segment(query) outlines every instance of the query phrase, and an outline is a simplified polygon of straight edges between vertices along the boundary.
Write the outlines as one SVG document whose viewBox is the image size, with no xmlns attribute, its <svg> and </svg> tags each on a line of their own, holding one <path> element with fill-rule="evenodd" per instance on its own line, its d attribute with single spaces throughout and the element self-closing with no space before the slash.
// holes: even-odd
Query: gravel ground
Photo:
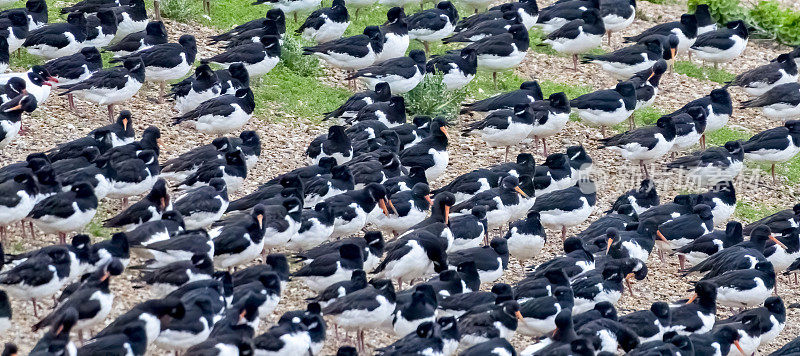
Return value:
<svg viewBox="0 0 800 356">
<path fill-rule="evenodd" d="M 251 171 L 242 189 L 234 198 L 251 191 L 262 181 L 306 163 L 302 153 L 313 137 L 326 131 L 326 127 L 304 120 L 291 120 L 292 114 L 278 111 L 273 103 L 258 102 L 272 108 L 267 116 L 252 119 L 244 129 L 258 131 L 262 138 L 263 154 L 257 166 Z M 29 132 L 1 151 L 0 166 L 22 159 L 29 153 L 48 149 L 56 143 L 80 137 L 94 128 L 107 123 L 105 109 L 81 102 L 77 105 L 86 111 L 85 118 L 66 111 L 67 104 L 64 98 L 54 95 L 22 123 Z M 637 186 L 642 177 L 638 176 L 638 168 L 632 167 L 614 154 L 596 149 L 595 139 L 599 138 L 599 130 L 576 122 L 569 122 L 568 129 L 548 141 L 552 152 L 563 151 L 566 146 L 580 144 L 586 146 L 595 163 L 593 176 L 598 186 L 598 202 L 596 211 L 585 224 L 570 229 L 569 233 L 576 233 L 600 216 L 620 193 Z M 152 85 L 140 91 L 134 99 L 122 106 L 134 112 L 134 125 L 139 132 L 149 125 L 157 125 L 162 131 L 163 149 L 162 160 L 211 141 L 212 137 L 181 126 L 170 126 L 168 119 L 174 114 L 169 103 L 157 104 L 153 99 L 158 89 Z M 677 259 L 671 258 L 663 263 L 654 257 L 649 262 L 650 276 L 634 285 L 635 296 L 625 293 L 618 306 L 621 313 L 648 308 L 655 300 L 675 300 L 686 296 L 691 285 L 677 274 Z M 523 76 L 591 86 L 595 88 L 611 87 L 616 83 L 595 67 L 584 65 L 579 73 L 571 72 L 571 59 L 531 52 L 518 71 Z M 479 139 L 452 134 L 450 145 L 450 166 L 445 175 L 432 185 L 436 187 L 470 170 L 498 163 L 502 157 L 501 150 L 489 149 Z M 706 94 L 718 84 L 672 73 L 663 79 L 656 107 L 668 111 L 678 108 L 688 101 Z M 774 186 L 769 179 L 737 181 L 738 199 L 769 205 L 787 207 L 793 205 L 797 194 L 793 181 Z M 42 334 L 29 332 L 31 325 L 35 323 L 29 302 L 13 300 L 14 327 L 0 338 L 0 342 L 16 342 L 23 352 L 29 350 Z M 134 289 L 138 284 L 136 272 L 128 271 L 111 283 L 116 296 L 113 311 L 107 323 L 136 304 L 152 297 L 148 289 Z M 638 3 L 641 12 L 649 15 L 647 20 L 638 20 L 626 30 L 614 36 L 613 47 L 619 49 L 622 35 L 632 35 L 654 24 L 678 18 L 685 5 L 656 5 L 642 1 Z M 757 66 L 785 50 L 768 43 L 751 41 L 743 56 L 722 68 L 734 73 Z M 260 332 L 264 331 L 285 311 L 305 308 L 305 298 L 315 295 L 300 282 L 291 282 L 288 287 L 278 308 L 262 325 Z M 522 278 L 524 266 L 544 262 L 559 253 L 561 246 L 557 231 L 548 231 L 551 238 L 541 255 L 525 264 L 513 259 L 500 282 L 512 283 Z M 754 132 L 779 125 L 767 119 L 757 110 L 740 110 L 736 109 L 729 125 L 743 127 Z M 196 25 L 167 22 L 168 31 L 175 37 L 183 33 L 196 34 L 201 58 L 218 51 L 208 45 L 206 39 L 212 30 Z M 699 190 L 681 183 L 676 176 L 655 166 L 658 189 L 664 201 L 677 194 Z M 38 235 L 36 240 L 23 240 L 16 225 L 5 244 L 8 252 L 19 252 L 41 247 L 56 242 L 55 236 Z M 800 325 L 794 322 L 799 315 L 798 309 L 789 309 L 789 323 L 777 340 L 763 348 L 762 353 L 768 353 L 797 336 L 800 331 Z M 370 349 L 391 343 L 397 337 L 380 331 L 368 332 L 367 344 Z M 780 276 L 780 294 L 787 305 L 800 302 L 800 294 L 789 287 L 787 278 Z M 97 219 L 111 216 L 122 208 L 118 201 L 107 200 L 102 203 Z M 528 337 L 517 336 L 512 343 L 521 350 L 533 341 Z M 339 345 L 330 338 L 322 354 L 334 354 Z M 732 89 L 735 105 L 745 98 L 741 91 Z M 512 154 L 532 151 L 532 147 L 512 147 Z M 167 353 L 152 346 L 148 354 L 157 355 Z M 45 300 L 40 303 L 47 308 L 52 307 L 52 301 Z M 475 119 L 464 117 L 459 121 L 470 121 Z M 450 132 L 458 132 L 459 124 Z"/>
</svg>

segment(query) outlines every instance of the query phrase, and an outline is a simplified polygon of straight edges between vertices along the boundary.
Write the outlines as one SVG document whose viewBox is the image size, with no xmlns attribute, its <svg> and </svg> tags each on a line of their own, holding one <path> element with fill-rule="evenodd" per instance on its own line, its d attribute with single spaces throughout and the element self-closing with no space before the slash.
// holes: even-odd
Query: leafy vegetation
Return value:
<svg viewBox="0 0 800 356">
<path fill-rule="evenodd" d="M 442 75 L 427 76 L 418 86 L 404 95 L 407 112 L 411 115 L 446 116 L 449 120 L 456 118 L 462 103 L 466 97 L 466 89 L 447 91 L 445 86 L 442 82 Z"/>
<path fill-rule="evenodd" d="M 740 19 L 756 29 L 756 36 L 771 38 L 788 45 L 800 45 L 800 11 L 784 8 L 775 0 L 762 0 L 757 2 L 751 7 L 746 7 L 738 0 L 688 0 L 690 12 L 700 4 L 708 4 L 712 17 L 721 24 Z"/>
<path fill-rule="evenodd" d="M 708 80 L 723 84 L 732 80 L 735 78 L 735 74 L 728 72 L 723 69 L 703 66 L 698 66 L 688 61 L 676 61 L 674 68 L 675 72 L 699 79 Z"/>
<path fill-rule="evenodd" d="M 775 213 L 781 209 L 764 204 L 747 201 L 739 199 L 737 202 L 734 215 L 736 219 L 746 222 L 751 222 L 756 221 L 766 216 Z"/>
<path fill-rule="evenodd" d="M 719 146 L 724 145 L 727 141 L 745 140 L 753 135 L 749 132 L 739 129 L 726 126 L 716 131 L 706 134 L 706 142 L 708 146 Z"/>
</svg>

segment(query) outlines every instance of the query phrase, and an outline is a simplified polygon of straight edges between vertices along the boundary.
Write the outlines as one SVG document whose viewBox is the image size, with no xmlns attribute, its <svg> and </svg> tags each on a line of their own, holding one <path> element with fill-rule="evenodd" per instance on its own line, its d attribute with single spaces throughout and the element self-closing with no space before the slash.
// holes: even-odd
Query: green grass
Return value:
<svg viewBox="0 0 800 356">
<path fill-rule="evenodd" d="M 738 200 L 736 206 L 734 217 L 739 220 L 742 220 L 746 222 L 753 222 L 781 210 L 781 208 L 765 204 L 758 203 L 740 200 Z"/>
<path fill-rule="evenodd" d="M 723 84 L 732 80 L 735 78 L 735 74 L 730 73 L 722 69 L 716 69 L 710 66 L 706 67 L 699 66 L 687 61 L 677 61 L 675 64 L 674 69 L 677 73 L 700 79 L 707 80 Z"/>
<path fill-rule="evenodd" d="M 706 134 L 707 146 L 720 146 L 724 144 L 729 141 L 743 140 L 749 138 L 752 134 L 743 130 L 728 127 L 724 127 L 714 132 Z"/>
<path fill-rule="evenodd" d="M 279 63 L 271 72 L 259 79 L 253 79 L 257 85 L 253 85 L 255 98 L 257 103 L 275 102 L 279 110 L 303 118 L 315 120 L 321 120 L 324 112 L 332 111 L 344 102 L 352 94 L 345 89 L 331 87 L 321 83 L 315 76 L 303 76 L 294 71 L 288 69 L 285 64 Z M 255 116 L 264 117 L 270 108 L 265 105 L 257 105 Z M 267 115 L 271 119 L 281 120 L 281 116 Z"/>
</svg>

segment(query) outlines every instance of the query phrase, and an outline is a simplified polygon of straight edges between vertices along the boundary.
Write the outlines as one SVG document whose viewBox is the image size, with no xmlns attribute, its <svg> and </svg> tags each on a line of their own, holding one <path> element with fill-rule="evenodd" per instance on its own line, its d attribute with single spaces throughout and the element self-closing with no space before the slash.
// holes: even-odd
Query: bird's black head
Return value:
<svg viewBox="0 0 800 356">
<path fill-rule="evenodd" d="M 384 36 L 379 27 L 377 26 L 368 26 L 364 29 L 363 34 L 365 35 L 370 39 L 370 43 L 374 52 L 381 52 L 383 48 Z"/>
<path fill-rule="evenodd" d="M 410 51 L 408 56 L 418 65 L 422 65 L 424 67 L 425 62 L 426 64 L 426 59 L 425 52 L 421 50 L 413 50 L 411 51 Z"/>
<path fill-rule="evenodd" d="M 671 314 L 671 310 L 668 303 L 659 301 L 652 304 L 650 310 L 658 319 L 663 320 L 669 321 Z"/>
<path fill-rule="evenodd" d="M 720 342 L 724 344 L 732 344 L 740 339 L 740 335 L 738 331 L 734 327 L 730 325 L 723 325 L 722 327 L 714 331 L 714 338 Z"/>
<path fill-rule="evenodd" d="M 682 14 L 680 20 L 680 22 L 689 33 L 691 38 L 696 35 L 697 31 L 698 24 L 696 16 L 692 14 Z"/>
<path fill-rule="evenodd" d="M 133 74 L 141 74 L 142 80 L 144 76 L 144 64 L 141 57 L 131 57 L 126 59 L 123 63 L 123 67 Z"/>
<path fill-rule="evenodd" d="M 663 38 L 658 38 L 652 37 L 654 38 L 649 38 L 641 42 L 647 49 L 649 51 L 655 53 L 659 56 L 663 55 L 664 48 L 663 43 Z"/>
<path fill-rule="evenodd" d="M 549 96 L 548 99 L 550 103 L 551 107 L 564 110 L 570 108 L 569 100 L 564 92 L 557 92 L 559 93 L 554 93 Z"/>
<path fill-rule="evenodd" d="M 399 21 L 403 21 L 405 19 L 406 15 L 403 8 L 401 7 L 393 7 L 387 11 L 387 20 L 385 24 L 386 25 L 393 24 Z"/>
<path fill-rule="evenodd" d="M 572 340 L 569 344 L 571 355 L 582 356 L 595 355 L 595 347 L 589 339 L 582 338 L 580 339 Z"/>
<path fill-rule="evenodd" d="M 277 8 L 274 8 L 267 11 L 265 18 L 270 19 L 276 21 L 279 25 L 284 24 L 281 26 L 285 26 L 285 14 L 282 10 Z"/>
<path fill-rule="evenodd" d="M 150 22 L 146 25 L 145 30 L 146 35 L 154 37 L 162 37 L 166 38 L 167 32 L 165 25 L 162 21 L 153 21 L 155 22 Z"/>
<path fill-rule="evenodd" d="M 548 167 L 552 169 L 566 169 L 568 166 L 568 155 L 561 153 L 554 153 L 547 156 L 544 163 L 542 165 Z"/>
<path fill-rule="evenodd" d="M 360 269 L 356 269 L 352 271 L 352 272 L 350 280 L 359 286 L 366 287 L 367 284 L 366 273 L 364 270 Z"/>
<path fill-rule="evenodd" d="M 181 44 L 185 51 L 190 52 L 196 53 L 197 51 L 197 45 L 195 37 L 192 35 L 185 34 L 185 35 L 180 36 L 178 43 Z"/>
<path fill-rule="evenodd" d="M 632 96 L 635 97 L 635 88 L 633 84 L 629 82 L 625 81 L 627 82 L 621 82 L 616 85 L 615 89 L 618 93 L 624 97 L 628 97 Z"/>
<path fill-rule="evenodd" d="M 693 207 L 693 213 L 697 215 L 702 219 L 705 220 L 709 220 L 713 218 L 711 207 L 705 204 L 698 204 Z"/>
<path fill-rule="evenodd" d="M 238 149 L 225 153 L 226 164 L 232 166 L 245 166 L 245 160 L 243 152 L 239 149 Z"/>
<path fill-rule="evenodd" d="M 47 10 L 47 4 L 45 0 L 28 0 L 25 5 L 26 10 L 30 13 L 39 13 L 46 12 Z"/>
<path fill-rule="evenodd" d="M 774 274 L 774 268 L 771 262 L 767 261 L 759 261 L 761 262 L 757 262 L 754 268 L 756 270 L 766 273 L 770 274 Z"/>
<path fill-rule="evenodd" d="M 332 5 L 332 7 L 337 8 L 344 8 L 345 6 L 345 1 L 343 0 L 333 0 Z"/>
<path fill-rule="evenodd" d="M 491 240 L 490 245 L 491 247 L 497 254 L 502 255 L 507 255 L 509 252 L 508 248 L 507 241 L 505 238 L 501 237 L 495 237 L 495 238 Z"/>
<path fill-rule="evenodd" d="M 73 12 L 68 15 L 67 19 L 67 23 L 76 27 L 85 28 L 86 24 L 86 17 L 81 13 L 77 12 Z M 18 26 L 27 25 L 27 16 L 21 12 L 23 21 L 21 25 L 16 24 L 14 19 L 12 17 L 11 19 L 13 25 Z"/>
<path fill-rule="evenodd" d="M 12 77 L 7 83 L 5 87 L 5 91 L 7 95 L 11 98 L 15 97 L 22 94 L 22 91 L 26 89 L 26 84 L 25 80 L 19 77 Z"/>
<path fill-rule="evenodd" d="M 273 272 L 267 272 L 259 275 L 258 280 L 266 290 L 279 293 L 281 289 L 280 278 L 278 274 Z"/>
<path fill-rule="evenodd" d="M 521 24 L 515 24 L 511 26 L 510 26 L 508 30 L 508 31 L 512 36 L 515 40 L 522 41 L 528 41 L 529 37 L 528 32 L 525 26 Z"/>
<path fill-rule="evenodd" d="M 572 315 L 571 309 L 564 309 L 559 312 L 556 316 L 555 321 L 556 329 L 554 333 L 554 336 L 559 333 L 573 328 L 573 324 Z"/>
<path fill-rule="evenodd" d="M 362 252 L 361 248 L 354 244 L 348 243 L 349 244 L 344 244 L 339 247 L 339 254 L 342 258 L 346 259 L 353 260 L 363 261 Z"/>
<path fill-rule="evenodd" d="M 181 226 L 184 226 L 182 215 L 178 212 L 173 210 L 170 210 L 163 213 L 162 216 L 161 220 L 163 220 L 172 221 L 177 223 Z"/>
<path fill-rule="evenodd" d="M 581 15 L 581 19 L 587 24 L 602 24 L 602 17 L 598 9 L 591 9 L 584 11 Z"/>
<path fill-rule="evenodd" d="M 92 185 L 87 182 L 80 182 L 75 184 L 74 184 L 71 190 L 73 192 L 75 192 L 76 196 L 80 198 L 84 198 L 89 197 L 94 195 L 94 191 Z"/>
<path fill-rule="evenodd" d="M 784 127 L 786 127 L 792 134 L 796 134 L 800 133 L 800 120 L 790 120 L 786 122 L 785 121 Z"/>
<path fill-rule="evenodd" d="M 18 352 L 18 348 L 15 344 L 11 343 L 6 343 L 2 352 L 0 356 L 17 356 Z M 8 306 L 8 301 L 5 292 L 0 292 L 0 309 L 5 305 L 1 304 L 3 303 L 3 298 L 5 298 L 6 305 L 5 306 Z"/>
<path fill-rule="evenodd" d="M 341 346 L 337 351 L 336 356 L 358 356 L 358 353 L 355 347 L 349 346 Z"/>
<path fill-rule="evenodd" d="M 99 11 L 95 14 L 100 21 L 101 25 L 111 25 L 116 26 L 117 24 L 117 19 L 115 14 L 112 10 L 108 9 L 104 9 Z"/>
<path fill-rule="evenodd" d="M 737 157 L 739 156 L 743 156 L 743 150 L 742 145 L 740 141 L 729 141 L 724 144 L 724 147 L 728 152 L 730 154 Z"/>
<path fill-rule="evenodd" d="M 208 185 L 216 190 L 216 191 L 220 192 L 226 189 L 226 184 L 223 178 L 214 178 L 209 181 Z"/>
<path fill-rule="evenodd" d="M 746 23 L 742 20 L 736 20 L 729 22 L 728 22 L 725 27 L 731 30 L 740 37 L 744 38 L 745 40 L 748 36 L 748 29 Z"/>
<path fill-rule="evenodd" d="M 618 320 L 618 316 L 617 311 L 613 304 L 606 301 L 595 304 L 594 309 L 600 314 L 602 318 L 607 319 L 614 320 Z"/>
<path fill-rule="evenodd" d="M 764 303 L 764 307 L 769 311 L 774 314 L 785 315 L 786 309 L 783 300 L 778 296 L 772 296 L 767 298 Z"/>
<path fill-rule="evenodd" d="M 72 307 L 68 307 L 65 313 L 62 314 L 60 318 L 55 321 L 52 325 L 51 329 L 51 333 L 56 336 L 63 335 L 69 335 L 72 327 L 77 323 L 78 319 L 78 312 Z"/>
<path fill-rule="evenodd" d="M 454 24 L 458 21 L 459 17 L 458 12 L 454 4 L 449 1 L 442 1 L 436 4 L 436 9 L 444 11 L 450 22 Z"/>
<path fill-rule="evenodd" d="M 6 16 L 14 27 L 27 27 L 27 17 L 26 13 L 22 10 L 17 9 L 13 9 L 8 12 Z M 83 15 L 79 13 L 72 13 L 68 18 L 68 22 L 74 25 L 75 23 L 69 21 L 70 18 L 73 18 L 73 16 L 79 16 L 83 19 Z M 75 18 L 73 21 L 77 21 Z M 85 25 L 85 19 L 84 22 Z"/>
</svg>

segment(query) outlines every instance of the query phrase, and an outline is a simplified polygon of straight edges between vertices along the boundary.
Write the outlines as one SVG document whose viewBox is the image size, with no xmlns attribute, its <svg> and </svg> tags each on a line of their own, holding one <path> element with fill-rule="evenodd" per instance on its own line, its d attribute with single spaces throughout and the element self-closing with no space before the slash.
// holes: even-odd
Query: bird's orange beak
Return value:
<svg viewBox="0 0 800 356">
<path fill-rule="evenodd" d="M 7 109 L 3 112 L 9 112 L 17 110 L 20 110 L 22 108 L 21 105 L 22 104 L 19 104 L 15 106 Z"/>
<path fill-rule="evenodd" d="M 607 243 L 607 247 L 605 252 L 606 254 L 607 255 L 609 251 L 612 244 L 613 240 L 612 238 L 608 238 Z"/>
<path fill-rule="evenodd" d="M 736 347 L 741 353 L 744 356 L 748 356 L 742 348 L 738 340 L 734 340 L 733 342 Z"/>
<path fill-rule="evenodd" d="M 122 121 L 122 125 L 124 130 L 127 130 L 128 120 L 129 119 L 125 118 Z"/>
<path fill-rule="evenodd" d="M 659 238 L 660 239 L 665 242 L 669 242 L 668 241 L 661 232 L 657 230 L 657 232 L 656 233 Z"/>
<path fill-rule="evenodd" d="M 672 59 L 674 60 L 677 50 L 677 48 L 670 48 L 671 56 Z"/>
<path fill-rule="evenodd" d="M 522 190 L 519 186 L 517 186 L 513 189 L 521 195 L 526 198 L 528 198 L 528 195 L 523 191 Z"/>
<path fill-rule="evenodd" d="M 430 194 L 429 194 L 425 196 L 426 201 L 431 205 L 433 205 L 433 202 Z"/>
<path fill-rule="evenodd" d="M 443 134 L 444 132 L 444 134 L 449 140 L 449 135 L 447 130 L 446 127 L 442 126 L 441 125 L 440 129 Z"/>
<path fill-rule="evenodd" d="M 63 331 L 63 325 L 59 325 L 59 327 L 57 329 L 55 334 L 58 335 Z"/>
<path fill-rule="evenodd" d="M 257 219 L 259 225 L 259 229 L 262 229 L 263 227 L 263 214 L 260 214 L 256 216 L 256 220 Z"/>
<path fill-rule="evenodd" d="M 162 210 L 163 209 L 165 209 L 167 205 L 166 202 L 166 200 L 163 196 L 160 200 Z"/>
<path fill-rule="evenodd" d="M 646 81 L 647 81 L 652 78 L 655 74 L 655 72 L 651 71 L 651 72 Z"/>
<path fill-rule="evenodd" d="M 448 205 L 445 205 L 444 210 L 444 221 L 445 225 L 449 225 L 449 220 L 450 208 L 452 208 Z"/>
<path fill-rule="evenodd" d="M 774 236 L 770 235 L 769 238 L 771 240 L 775 243 L 780 246 L 784 249 L 788 249 L 787 248 L 783 243 L 778 240 Z"/>
<path fill-rule="evenodd" d="M 157 141 L 157 145 L 159 146 L 160 149 L 162 146 L 162 142 L 161 138 L 159 138 L 155 141 Z"/>
<path fill-rule="evenodd" d="M 523 320 L 523 317 L 520 311 L 516 311 L 515 314 L 517 319 L 521 321 Z"/>
<path fill-rule="evenodd" d="M 387 217 L 389 216 L 389 213 L 384 199 L 380 199 L 378 202 L 379 206 Z"/>
<path fill-rule="evenodd" d="M 695 294 L 697 293 L 693 294 L 691 298 L 686 302 L 686 304 L 690 304 L 694 302 L 693 301 L 697 298 L 697 294 Z"/>
<path fill-rule="evenodd" d="M 101 277 L 100 282 L 103 282 L 110 277 L 110 273 L 107 271 L 105 271 L 104 275 Z"/>
<path fill-rule="evenodd" d="M 240 313 L 239 318 L 239 322 L 240 324 L 243 319 L 244 319 L 246 314 L 246 310 L 244 310 Z"/>
<path fill-rule="evenodd" d="M 388 205 L 388 206 L 394 214 L 399 215 L 396 209 L 390 199 L 387 199 L 386 201 Z"/>
</svg>

